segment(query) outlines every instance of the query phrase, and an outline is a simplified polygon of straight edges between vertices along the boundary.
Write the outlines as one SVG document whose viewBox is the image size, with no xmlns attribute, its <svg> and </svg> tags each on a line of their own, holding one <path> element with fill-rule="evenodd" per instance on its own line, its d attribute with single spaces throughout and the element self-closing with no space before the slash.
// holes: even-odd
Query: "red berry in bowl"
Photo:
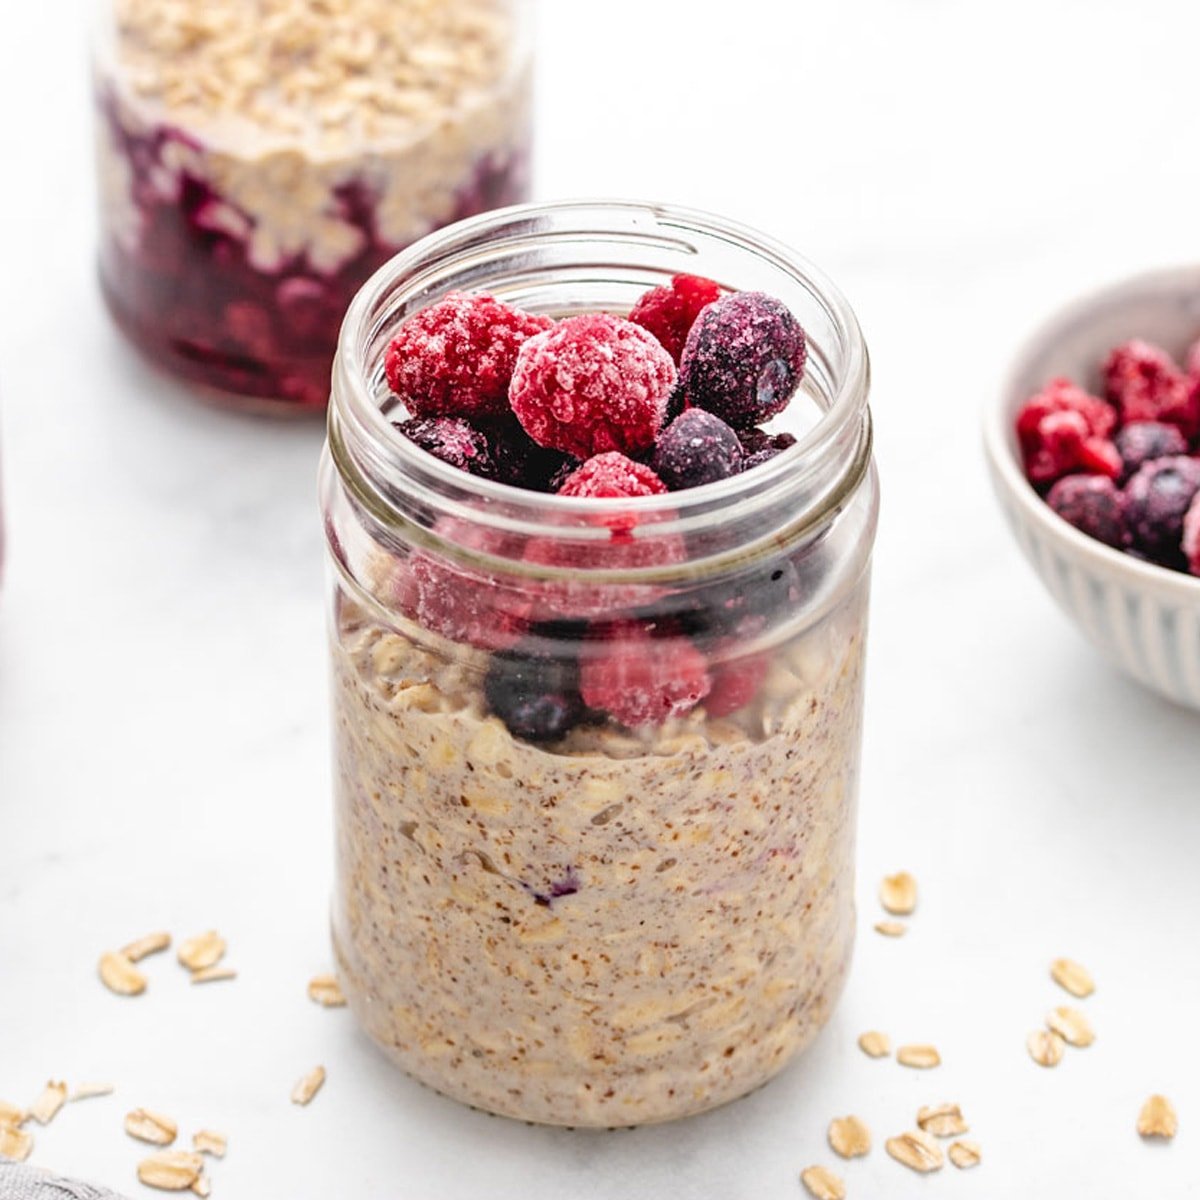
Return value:
<svg viewBox="0 0 1200 1200">
<path fill-rule="evenodd" d="M 1134 475 L 1125 489 L 1126 517 L 1134 546 L 1154 562 L 1178 569 L 1185 565 L 1182 546 L 1184 518 L 1200 489 L 1200 459 L 1178 456 L 1149 461 Z"/>
<path fill-rule="evenodd" d="M 1071 472 L 1082 471 L 1116 477 L 1121 473 L 1121 458 L 1110 438 L 1117 423 L 1117 413 L 1110 404 L 1089 394 L 1068 379 L 1056 378 L 1028 400 L 1017 414 L 1016 429 L 1027 477 L 1036 485 L 1046 485 Z"/>
<path fill-rule="evenodd" d="M 580 690 L 586 705 L 606 712 L 622 724 L 632 727 L 661 724 L 670 718 L 684 715 L 708 695 L 712 684 L 705 658 L 685 636 L 655 636 L 649 628 L 638 621 L 620 621 L 604 626 L 601 639 L 582 662 Z"/>
<path fill-rule="evenodd" d="M 672 278 L 670 285 L 653 288 L 641 296 L 629 314 L 629 320 L 644 327 L 656 337 L 678 366 L 689 331 L 701 310 L 721 296 L 721 286 L 708 278 L 680 273 Z"/>
<path fill-rule="evenodd" d="M 1107 398 L 1118 408 L 1123 423 L 1160 422 L 1176 425 L 1189 440 L 1200 431 L 1200 393 L 1164 350 L 1144 340 L 1134 339 L 1116 347 L 1110 353 L 1103 367 Z"/>
<path fill-rule="evenodd" d="M 662 425 L 667 402 L 676 381 L 675 364 L 656 338 L 640 326 L 605 313 L 571 316 L 525 342 L 519 351 L 509 393 L 512 411 L 535 442 L 584 459 L 613 450 L 632 455 L 651 447 Z"/>
<path fill-rule="evenodd" d="M 1125 519 L 1125 503 L 1123 495 L 1111 478 L 1103 475 L 1084 475 L 1065 476 L 1054 484 L 1047 496 L 1047 503 L 1057 514 L 1080 531 L 1114 548 L 1123 549 L 1128 545 L 1129 537 Z"/>
<path fill-rule="evenodd" d="M 658 475 L 650 468 L 614 451 L 592 457 L 569 474 L 558 489 L 560 495 L 575 497 L 608 498 L 630 498 L 665 493 L 668 489 Z"/>
<path fill-rule="evenodd" d="M 738 430 L 758 425 L 786 408 L 801 380 L 807 357 L 806 337 L 797 319 L 782 302 L 761 292 L 739 292 L 726 295 L 701 310 L 687 338 L 680 365 L 680 378 L 687 406 L 707 409 Z"/>
<path fill-rule="evenodd" d="M 508 390 L 518 352 L 528 338 L 553 326 L 551 318 L 522 312 L 485 294 L 451 293 L 405 320 L 386 351 L 385 368 L 389 386 L 416 417 L 455 416 L 474 418 L 502 415 L 508 411 Z"/>
</svg>

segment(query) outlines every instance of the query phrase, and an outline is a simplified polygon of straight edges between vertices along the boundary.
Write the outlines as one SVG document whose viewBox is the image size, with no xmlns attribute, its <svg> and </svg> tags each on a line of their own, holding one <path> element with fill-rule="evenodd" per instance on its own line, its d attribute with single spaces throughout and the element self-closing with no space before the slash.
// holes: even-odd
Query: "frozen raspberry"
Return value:
<svg viewBox="0 0 1200 1200">
<path fill-rule="evenodd" d="M 552 327 L 551 318 L 524 313 L 485 294 L 452 293 L 407 319 L 400 327 L 386 352 L 385 367 L 389 386 L 416 416 L 451 416 L 478 417 L 500 415 L 508 410 L 507 392 L 519 348 L 531 336 Z"/>
<path fill-rule="evenodd" d="M 1200 394 L 1167 353 L 1161 348 L 1136 338 L 1111 350 L 1104 366 L 1106 396 L 1117 407 L 1124 423 L 1145 422 L 1163 422 L 1177 426 L 1188 439 L 1200 432 Z"/>
<path fill-rule="evenodd" d="M 659 434 L 652 462 L 658 475 L 671 490 L 685 489 L 727 478 L 741 472 L 743 456 L 741 444 L 735 431 L 718 417 L 702 409 L 694 408 L 686 411 Z"/>
<path fill-rule="evenodd" d="M 483 569 L 431 551 L 419 550 L 410 555 L 401 565 L 393 582 L 393 601 L 404 614 L 424 628 L 450 640 L 494 651 L 512 645 L 527 631 L 533 604 L 529 594 Z M 516 543 L 502 533 L 446 517 L 438 522 L 434 531 L 451 544 L 504 559 L 516 554 Z"/>
<path fill-rule="evenodd" d="M 1126 518 L 1135 546 L 1160 565 L 1179 567 L 1183 566 L 1182 538 L 1184 517 L 1200 488 L 1200 460 L 1183 456 L 1153 460 L 1145 464 L 1131 479 L 1125 490 Z"/>
<path fill-rule="evenodd" d="M 629 313 L 629 320 L 645 328 L 656 337 L 678 366 L 689 331 L 701 310 L 721 296 L 721 288 L 716 282 L 699 276 L 680 274 L 673 277 L 669 286 L 656 287 L 642 295 Z"/>
<path fill-rule="evenodd" d="M 1122 549 L 1128 544 L 1128 532 L 1126 527 L 1124 497 L 1111 478 L 1097 475 L 1071 475 L 1058 480 L 1047 495 L 1047 503 L 1061 517 L 1080 531 L 1114 548 Z"/>
<path fill-rule="evenodd" d="M 529 339 L 519 351 L 510 389 L 511 407 L 529 435 L 538 443 L 585 459 L 614 449 L 629 455 L 650 447 L 662 425 L 667 401 L 676 380 L 676 369 L 668 353 L 649 332 L 631 322 L 602 313 L 568 317 L 552 328 Z"/>
<path fill-rule="evenodd" d="M 395 425 L 398 430 L 428 453 L 461 470 L 485 478 L 496 479 L 498 469 L 489 439 L 483 431 L 475 428 L 463 419 L 454 417 L 414 417 Z"/>
<path fill-rule="evenodd" d="M 591 458 L 567 477 L 559 489 L 559 494 L 574 497 L 609 498 L 628 498 L 666 493 L 667 488 L 657 474 L 647 466 L 636 462 L 618 452 L 608 452 Z"/>
<path fill-rule="evenodd" d="M 1188 563 L 1188 567 L 1191 573 L 1200 576 L 1200 493 L 1193 500 L 1185 516 L 1183 526 L 1182 549 Z"/>
<path fill-rule="evenodd" d="M 1119 430 L 1115 436 L 1114 442 L 1123 462 L 1122 478 L 1128 480 L 1144 463 L 1159 458 L 1187 454 L 1187 441 L 1176 426 L 1157 422 L 1134 422 Z"/>
<path fill-rule="evenodd" d="M 676 636 L 654 637 L 646 626 L 636 621 L 622 621 L 607 625 L 599 632 L 603 640 L 581 664 L 581 692 L 588 706 L 607 712 L 617 721 L 631 727 L 660 723 L 688 712 L 707 695 L 712 685 L 705 659 L 688 639 Z"/>
<path fill-rule="evenodd" d="M 489 707 L 505 724 L 513 736 L 534 742 L 557 741 L 579 723 L 584 714 L 584 705 L 579 692 L 579 665 L 572 659 L 547 655 L 537 639 L 531 638 L 491 656 L 484 684 L 484 694 Z"/>
<path fill-rule="evenodd" d="M 708 716 L 716 718 L 727 716 L 749 704 L 757 694 L 768 671 L 769 663 L 766 655 L 754 655 L 738 659 L 714 664 L 711 670 L 712 687 L 704 702 Z"/>
<path fill-rule="evenodd" d="M 710 410 L 736 429 L 754 426 L 781 412 L 788 404 L 802 377 L 807 355 L 806 337 L 798 321 L 783 303 L 758 291 L 727 294 L 702 310 L 688 336 L 680 365 L 680 377 L 688 406 Z"/>
<path fill-rule="evenodd" d="M 1078 471 L 1117 477 L 1121 471 L 1121 458 L 1109 437 L 1116 425 L 1116 413 L 1110 404 L 1089 394 L 1066 378 L 1056 378 L 1028 400 L 1018 413 L 1016 427 L 1027 477 L 1036 485 L 1047 485 L 1064 475 Z"/>
</svg>

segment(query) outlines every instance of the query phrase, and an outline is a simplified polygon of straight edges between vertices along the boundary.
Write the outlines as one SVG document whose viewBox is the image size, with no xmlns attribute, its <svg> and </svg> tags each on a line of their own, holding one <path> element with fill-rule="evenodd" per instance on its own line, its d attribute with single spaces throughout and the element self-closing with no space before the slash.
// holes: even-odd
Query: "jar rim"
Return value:
<svg viewBox="0 0 1200 1200">
<path fill-rule="evenodd" d="M 646 518 L 656 535 L 697 526 L 735 505 L 777 496 L 807 472 L 829 471 L 830 458 L 840 451 L 846 463 L 816 504 L 807 504 L 805 526 L 830 518 L 864 477 L 870 462 L 869 357 L 858 320 L 843 294 L 822 271 L 789 247 L 746 225 L 700 210 L 664 203 L 616 199 L 574 199 L 509 206 L 452 224 L 421 239 L 389 260 L 360 289 L 347 311 L 340 333 L 329 416 L 329 444 L 340 473 L 347 475 L 347 455 L 357 463 L 359 483 L 398 478 L 441 499 L 448 515 L 479 521 L 481 504 L 498 509 L 487 520 L 514 533 L 563 532 L 564 525 L 593 527 L 597 537 L 607 536 L 602 517 L 618 512 Z M 822 307 L 838 337 L 840 366 L 832 394 L 817 420 L 795 443 L 752 471 L 688 489 L 635 498 L 597 499 L 542 493 L 470 475 L 424 451 L 395 428 L 370 386 L 379 364 L 368 361 L 381 305 L 419 295 L 429 273 L 452 263 L 480 258 L 503 235 L 535 243 L 538 236 L 555 235 L 555 221 L 579 221 L 576 232 L 679 246 L 695 231 L 767 260 L 809 291 Z M 473 504 L 452 499 L 467 494 Z"/>
</svg>

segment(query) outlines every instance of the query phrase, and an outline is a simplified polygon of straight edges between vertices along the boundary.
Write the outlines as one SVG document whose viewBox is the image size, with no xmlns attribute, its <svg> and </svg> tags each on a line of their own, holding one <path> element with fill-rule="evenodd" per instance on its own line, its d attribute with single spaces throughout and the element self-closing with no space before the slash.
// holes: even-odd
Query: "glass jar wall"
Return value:
<svg viewBox="0 0 1200 1200">
<path fill-rule="evenodd" d="M 634 204 L 566 204 L 521 208 L 464 223 L 424 241 L 380 272 L 351 307 L 339 351 L 321 485 L 330 558 L 337 851 L 333 932 L 342 985 L 359 1020 L 394 1061 L 430 1087 L 492 1112 L 549 1124 L 614 1126 L 661 1121 L 705 1110 L 759 1086 L 804 1047 L 827 1020 L 846 976 L 853 943 L 854 838 L 869 564 L 878 504 L 870 447 L 865 347 L 852 314 L 836 291 L 800 259 L 753 233 L 698 214 Z M 383 381 L 384 349 L 401 320 L 451 290 L 481 289 L 535 313 L 626 312 L 641 293 L 682 270 L 706 274 L 729 289 L 759 289 L 783 299 L 808 330 L 810 355 L 804 393 L 789 409 L 799 442 L 752 472 L 700 488 L 630 500 L 585 500 L 536 494 L 462 473 L 418 449 L 391 426 L 405 411 Z M 646 673 L 684 679 L 681 702 L 645 721 L 630 701 Z"/>
<path fill-rule="evenodd" d="M 376 268 L 402 248 L 447 222 L 526 198 L 529 166 L 530 6 L 525 0 L 348 0 L 331 6 L 300 0 L 101 0 L 95 51 L 98 171 L 101 212 L 100 277 L 107 304 L 124 333 L 151 359 L 180 377 L 216 390 L 230 403 L 285 411 L 320 410 L 326 403 L 338 328 L 353 294 Z"/>
</svg>

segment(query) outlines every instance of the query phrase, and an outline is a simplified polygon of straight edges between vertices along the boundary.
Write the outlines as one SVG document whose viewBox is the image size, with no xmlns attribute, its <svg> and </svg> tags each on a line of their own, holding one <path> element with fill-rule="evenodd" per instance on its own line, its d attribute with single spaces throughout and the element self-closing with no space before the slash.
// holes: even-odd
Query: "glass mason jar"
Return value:
<svg viewBox="0 0 1200 1200">
<path fill-rule="evenodd" d="M 549 1124 L 619 1126 L 681 1118 L 743 1095 L 775 1074 L 826 1023 L 846 977 L 854 936 L 854 841 L 869 567 L 878 505 L 867 400 L 869 364 L 858 324 L 842 296 L 801 258 L 753 232 L 699 213 L 633 203 L 575 203 L 520 207 L 465 222 L 426 239 L 379 271 L 351 306 L 341 337 L 320 483 L 330 559 L 337 850 L 333 933 L 342 986 L 359 1021 L 399 1066 L 434 1089 L 491 1112 Z M 404 409 L 388 392 L 381 364 L 396 325 L 449 290 L 485 290 L 510 303 L 555 317 L 601 309 L 624 314 L 642 292 L 685 270 L 782 298 L 807 330 L 811 351 L 805 384 L 787 413 L 799 443 L 751 472 L 695 489 L 630 500 L 577 499 L 529 492 L 463 473 L 418 449 L 391 426 Z M 578 680 L 603 660 L 693 670 L 700 651 L 709 695 L 686 714 L 634 729 L 582 708 Z M 516 702 L 532 677 L 542 681 L 529 711 Z M 549 725 L 521 719 L 550 704 Z"/>
<path fill-rule="evenodd" d="M 530 148 L 531 0 L 344 0 L 333 6 L 297 0 L 98 0 L 95 70 L 100 218 L 100 279 L 108 306 L 121 329 L 149 358 L 184 379 L 219 390 L 227 404 L 276 411 L 323 410 L 338 333 L 348 303 L 370 274 L 399 250 L 448 222 L 527 198 Z"/>
</svg>

